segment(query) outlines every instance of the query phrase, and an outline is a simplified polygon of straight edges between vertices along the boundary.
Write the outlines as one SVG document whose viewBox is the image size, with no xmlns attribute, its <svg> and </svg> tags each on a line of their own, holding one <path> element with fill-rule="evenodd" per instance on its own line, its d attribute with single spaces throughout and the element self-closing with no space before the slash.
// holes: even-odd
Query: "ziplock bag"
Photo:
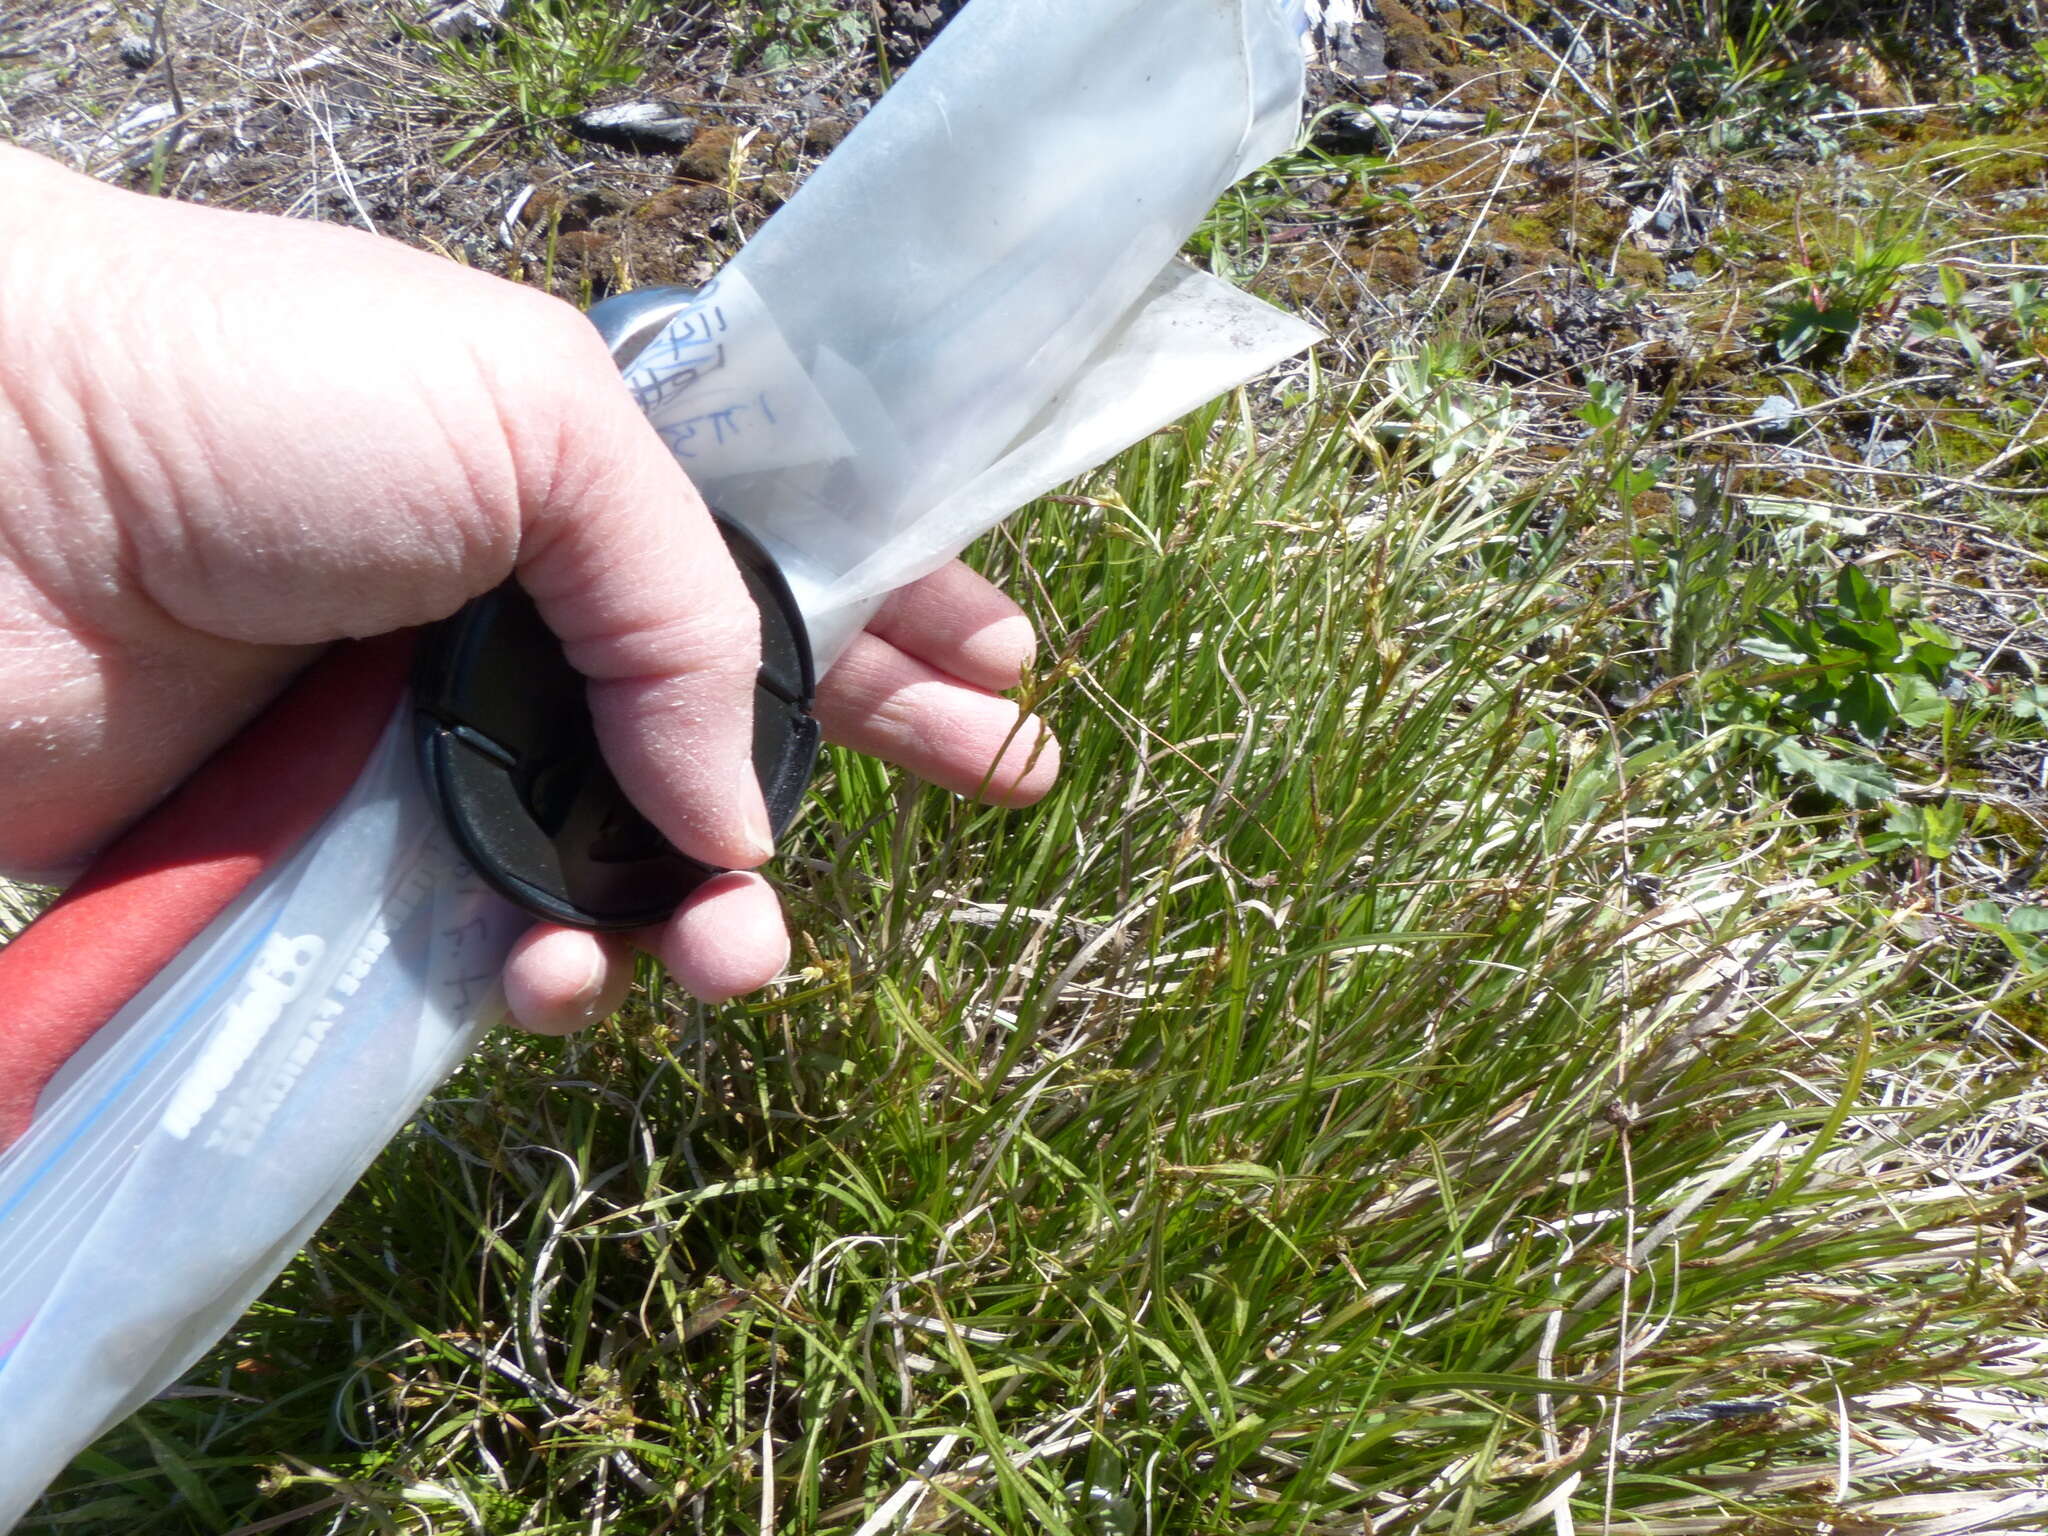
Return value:
<svg viewBox="0 0 2048 1536">
<path fill-rule="evenodd" d="M 976 0 L 709 288 L 689 297 L 629 364 L 625 382 L 710 501 L 772 553 L 791 585 L 822 672 L 890 590 L 941 565 L 1017 507 L 1312 343 L 1313 329 L 1174 261 L 1178 248 L 1229 182 L 1291 144 L 1300 113 L 1299 0 Z M 408 639 L 338 649 L 0 955 L 0 1155 L 0 1530 L 10 1526 L 77 1449 L 187 1370 L 253 1299 L 503 1007 L 495 978 L 528 915 L 492 892 L 457 853 L 420 784 L 403 690 Z"/>
</svg>

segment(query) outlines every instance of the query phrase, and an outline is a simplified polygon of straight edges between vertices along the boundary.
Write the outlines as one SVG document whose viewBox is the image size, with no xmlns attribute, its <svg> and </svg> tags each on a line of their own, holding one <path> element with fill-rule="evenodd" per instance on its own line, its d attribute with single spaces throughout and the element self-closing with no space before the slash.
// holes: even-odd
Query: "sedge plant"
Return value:
<svg viewBox="0 0 2048 1536">
<path fill-rule="evenodd" d="M 1982 974 L 1877 897 L 1818 879 L 1812 849 L 1840 832 L 1760 778 L 1701 804 L 1684 733 L 1639 742 L 1584 677 L 1612 607 L 1587 577 L 1604 509 L 1561 477 L 1508 494 L 1482 452 L 1445 465 L 1378 430 L 1380 406 L 1327 388 L 1265 427 L 1239 398 L 1147 441 L 983 550 L 1049 627 L 1033 695 L 1068 743 L 1063 784 L 1030 814 L 983 811 L 838 758 L 781 873 L 800 943 L 796 973 L 764 998 L 707 1010 L 648 982 L 627 1015 L 575 1042 L 498 1037 L 396 1144 L 206 1367 L 85 1456 L 25 1531 L 678 1532 L 1300 1533 L 1808 1529 L 1811 1510 L 1871 1530 L 1919 1497 L 1993 1506 L 2033 1474 L 1943 1445 L 1942 1425 L 1965 1411 L 2024 1416 L 2043 1333 L 2018 1249 L 1995 1236 L 2039 1172 L 2000 1175 L 1974 1127 L 2036 1123 L 2023 985 L 1987 1013 Z"/>
</svg>

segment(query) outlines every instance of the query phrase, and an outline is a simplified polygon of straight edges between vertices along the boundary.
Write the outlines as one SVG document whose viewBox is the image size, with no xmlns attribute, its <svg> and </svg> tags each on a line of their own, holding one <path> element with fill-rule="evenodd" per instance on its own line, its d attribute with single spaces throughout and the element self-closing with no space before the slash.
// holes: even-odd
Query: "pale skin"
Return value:
<svg viewBox="0 0 2048 1536">
<path fill-rule="evenodd" d="M 573 309 L 542 295 L 357 231 L 156 201 L 110 188 L 0 145 L 0 851 L 0 872 L 52 879 L 74 872 L 224 743 L 327 644 L 430 622 L 516 575 L 587 678 L 601 745 L 631 798 L 686 853 L 739 871 L 768 859 L 768 824 L 748 762 L 758 622 L 698 495 L 632 405 L 595 333 Z M 1028 805 L 1051 787 L 1059 753 L 1041 725 L 1004 698 L 1035 654 L 1032 626 L 1000 591 L 957 564 L 899 593 L 824 680 L 817 709 L 830 739 L 1000 805 Z M 756 874 L 736 872 L 708 885 L 663 927 L 632 936 L 698 997 L 722 1001 L 761 987 L 787 966 L 790 945 L 774 890 Z M 515 1018 L 530 1029 L 564 1033 L 605 1015 L 621 1002 L 632 973 L 629 943 L 540 925 L 516 946 L 504 979 Z"/>
</svg>

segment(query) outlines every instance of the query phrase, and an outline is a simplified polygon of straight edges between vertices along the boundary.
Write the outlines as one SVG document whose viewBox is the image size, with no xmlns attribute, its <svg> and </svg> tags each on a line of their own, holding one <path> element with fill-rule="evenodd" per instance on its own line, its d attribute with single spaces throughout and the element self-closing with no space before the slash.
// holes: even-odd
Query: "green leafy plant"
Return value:
<svg viewBox="0 0 2048 1536">
<path fill-rule="evenodd" d="M 1954 797 L 1948 797 L 1939 802 L 1928 804 L 1901 804 L 1894 808 L 1884 824 L 1884 831 L 1922 857 L 1937 863 L 1948 859 L 1960 844 L 1969 826 L 1968 805 Z"/>
<path fill-rule="evenodd" d="M 2048 908 L 2022 905 L 2004 909 L 1989 899 L 1966 903 L 1956 914 L 1960 920 L 1997 939 L 2022 970 L 2033 973 L 2048 972 Z"/>
<path fill-rule="evenodd" d="M 525 134 L 545 130 L 588 105 L 602 91 L 635 83 L 645 70 L 637 33 L 653 14 L 657 0 L 515 0 L 491 35 L 437 38 L 416 27 L 412 33 L 432 48 L 438 71 L 437 92 L 475 120 L 448 155 L 455 159 L 492 134 L 508 128 Z"/>
<path fill-rule="evenodd" d="M 1855 564 L 1844 564 L 1836 575 L 1831 602 L 1807 601 L 1795 611 L 1763 609 L 1756 616 L 1758 630 L 1741 641 L 1741 650 L 1772 665 L 1771 670 L 1732 680 L 1721 711 L 1724 720 L 1748 720 L 1782 771 L 1851 806 L 1877 806 L 1896 795 L 1896 780 L 1870 752 L 1895 734 L 1941 724 L 1951 708 L 1944 691 L 1965 651 L 1951 636 L 1909 612 L 1900 594 L 1877 585 Z"/>
<path fill-rule="evenodd" d="M 2017 719 L 2048 723 L 2048 685 L 2037 684 L 2024 685 L 2015 691 L 2009 700 L 2008 708 Z"/>
<path fill-rule="evenodd" d="M 1855 106 L 1845 93 L 1809 70 L 1793 40 L 1813 5 L 1810 0 L 1763 0 L 1747 5 L 1708 4 L 1700 19 L 1713 51 L 1677 58 L 1670 71 L 1670 87 L 1708 151 L 1732 154 L 1761 149 L 1798 148 L 1825 159 L 1841 150 L 1840 139 L 1822 119 L 1825 113 Z"/>
<path fill-rule="evenodd" d="M 1858 565 L 1846 562 L 1837 573 L 1832 604 L 1815 605 L 1802 615 L 1767 609 L 1757 616 L 1764 632 L 1743 640 L 1742 650 L 1785 669 L 1780 675 L 1788 687 L 1777 695 L 1777 708 L 1816 729 L 1849 733 L 1867 744 L 1880 744 L 1893 730 L 1937 723 L 1948 706 L 1941 690 L 1963 650 L 1959 643 L 1935 626 L 1904 611 L 1898 593 L 1875 585 Z"/>
<path fill-rule="evenodd" d="M 1910 334 L 1917 340 L 1949 340 L 1961 347 L 1974 367 L 1981 373 L 1989 366 L 1989 358 L 1967 305 L 1968 283 L 1954 267 L 1944 265 L 1937 270 L 1943 303 L 1916 307 L 1910 314 Z"/>
<path fill-rule="evenodd" d="M 1311 238 L 1329 230 L 1353 227 L 1375 207 L 1407 201 L 1401 194 L 1379 189 L 1379 184 L 1398 172 L 1395 163 L 1371 155 L 1334 153 L 1310 145 L 1280 157 L 1228 189 L 1188 242 L 1186 253 L 1229 281 L 1244 281 L 1265 268 L 1277 240 Z M 1321 196 L 1309 195 L 1315 186 L 1324 189 Z"/>
<path fill-rule="evenodd" d="M 1475 360 L 1471 349 L 1460 340 L 1422 345 L 1413 353 L 1388 360 L 1383 375 L 1390 407 L 1403 421 L 1392 424 L 1395 436 L 1426 453 L 1430 474 L 1439 481 L 1458 480 L 1470 505 L 1493 506 L 1507 494 L 1512 483 L 1499 465 L 1505 451 L 1518 442 L 1529 413 L 1515 405 L 1511 389 L 1482 386 L 1468 376 Z"/>
<path fill-rule="evenodd" d="M 1794 608 L 1758 608 L 1754 631 L 1741 642 L 1741 650 L 1773 667 L 1762 674 L 1732 674 L 1717 687 L 1709 719 L 1755 739 L 1783 772 L 1850 806 L 1875 807 L 1893 799 L 1899 785 L 1873 752 L 1896 734 L 1941 724 L 1951 715 L 1947 691 L 1966 652 L 1953 638 L 1911 613 L 1902 595 L 1877 585 L 1856 565 L 1846 562 L 1836 574 L 1831 603 L 1809 598 Z"/>
<path fill-rule="evenodd" d="M 1587 398 L 1572 412 L 1592 429 L 1588 436 L 1589 449 L 1577 484 L 1597 503 L 1612 505 L 1627 526 L 1634 528 L 1634 514 L 1639 500 L 1663 480 L 1673 464 L 1669 454 L 1644 451 L 1646 434 L 1634 417 L 1634 395 L 1627 385 L 1595 375 L 1586 379 Z"/>
<path fill-rule="evenodd" d="M 2048 109 L 2048 38 L 2035 38 L 2026 52 L 2017 56 L 2001 68 L 1975 75 L 1970 82 L 1970 113 L 1974 123 L 1987 128 L 2030 118 Z"/>
<path fill-rule="evenodd" d="M 1825 268 L 1805 267 L 1791 281 L 1792 294 L 1774 303 L 1770 330 L 1775 351 L 1784 362 L 1846 360 L 1855 351 L 1867 322 L 1890 312 L 1903 270 L 1920 259 L 1919 244 L 1910 238 L 1872 239 L 1858 232 L 1850 251 Z"/>
<path fill-rule="evenodd" d="M 1740 637 L 1755 628 L 1759 614 L 1784 595 L 1792 577 L 1776 547 L 1776 539 L 1749 502 L 1729 495 L 1720 477 L 1703 470 L 1692 477 L 1690 510 L 1674 517 L 1669 528 L 1646 528 L 1635 540 L 1635 553 L 1655 591 L 1653 640 L 1665 677 L 1712 673 L 1728 659 Z"/>
<path fill-rule="evenodd" d="M 2012 324 L 2021 348 L 2038 355 L 2048 352 L 2048 283 L 2040 279 L 2013 280 L 2007 287 Z"/>
<path fill-rule="evenodd" d="M 872 24 L 868 7 L 860 0 L 766 0 L 721 0 L 740 41 L 734 56 L 744 66 L 766 70 L 784 69 L 798 59 L 865 47 L 872 39 Z"/>
<path fill-rule="evenodd" d="M 1797 63 L 1781 62 L 1747 70 L 1723 57 L 1680 62 L 1673 70 L 1674 81 L 1697 106 L 1706 148 L 1719 153 L 1735 153 L 1799 145 L 1822 160 L 1841 152 L 1841 139 L 1827 127 L 1824 114 L 1854 107 L 1853 99 L 1835 87 L 1814 77 Z"/>
<path fill-rule="evenodd" d="M 1599 376 L 1589 376 L 1586 381 L 1587 399 L 1575 408 L 1573 414 L 1597 431 L 1603 431 L 1621 422 L 1629 400 L 1629 391 L 1625 385 Z"/>
</svg>

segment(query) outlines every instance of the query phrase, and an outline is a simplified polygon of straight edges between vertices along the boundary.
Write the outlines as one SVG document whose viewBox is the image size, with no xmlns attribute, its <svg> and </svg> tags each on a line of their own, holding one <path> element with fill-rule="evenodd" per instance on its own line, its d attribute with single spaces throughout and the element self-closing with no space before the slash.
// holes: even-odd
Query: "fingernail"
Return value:
<svg viewBox="0 0 2048 1536">
<path fill-rule="evenodd" d="M 579 1028 L 597 1022 L 602 1012 L 601 1003 L 608 975 L 607 958 L 600 952 L 593 958 L 586 981 L 580 986 L 568 1006 L 568 1013 L 577 1020 Z"/>
<path fill-rule="evenodd" d="M 992 668 L 1019 680 L 1036 660 L 1038 645 L 1037 631 L 1027 616 L 1012 615 L 987 627 L 977 639 Z"/>
<path fill-rule="evenodd" d="M 774 854 L 776 845 L 773 827 L 757 783 L 750 778 L 742 798 L 742 839 L 757 860 L 765 860 Z"/>
</svg>

